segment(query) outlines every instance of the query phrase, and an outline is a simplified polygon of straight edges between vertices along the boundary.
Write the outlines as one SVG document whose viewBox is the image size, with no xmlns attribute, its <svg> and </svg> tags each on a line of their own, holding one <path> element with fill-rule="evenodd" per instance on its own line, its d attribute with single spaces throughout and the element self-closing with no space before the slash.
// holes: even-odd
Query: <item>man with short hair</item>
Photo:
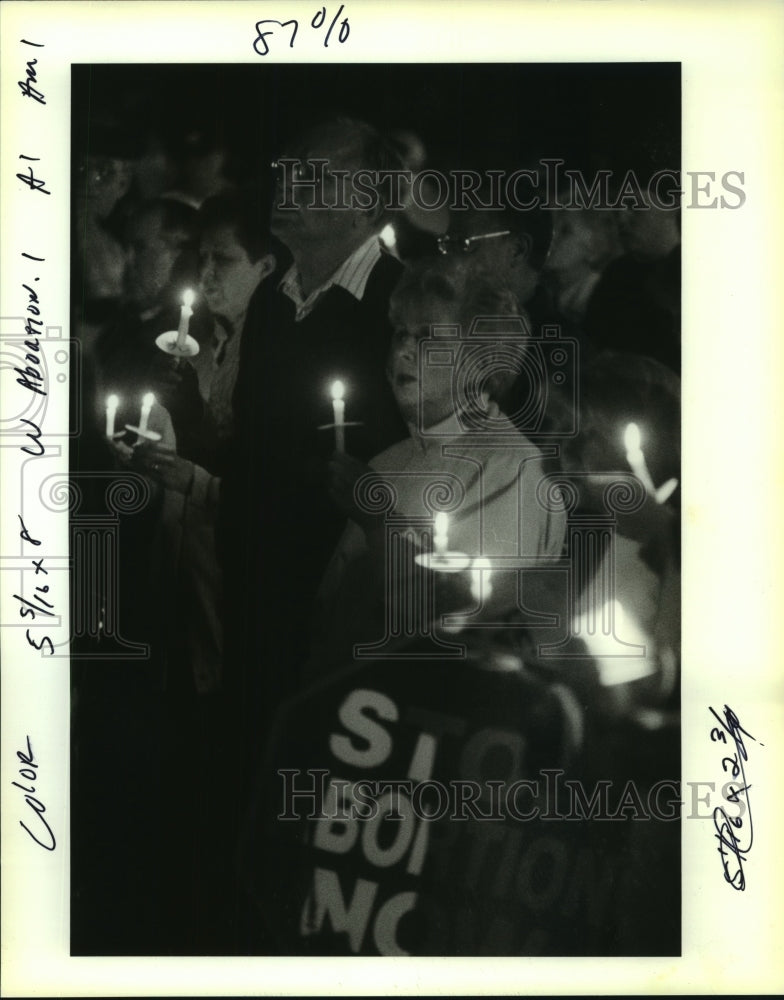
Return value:
<svg viewBox="0 0 784 1000">
<path fill-rule="evenodd" d="M 628 352 L 657 360 L 679 375 L 681 370 L 681 247 L 680 218 L 676 199 L 673 208 L 663 208 L 646 192 L 642 205 L 626 206 L 618 217 L 619 234 L 624 253 L 607 266 L 587 303 L 585 329 L 600 348 Z"/>
<path fill-rule="evenodd" d="M 558 328 L 562 337 L 575 338 L 581 351 L 585 352 L 586 345 L 579 331 L 565 319 L 555 305 L 549 292 L 540 280 L 553 237 L 553 212 L 538 204 L 526 209 L 516 209 L 509 205 L 503 208 L 475 208 L 453 213 L 448 233 L 437 240 L 440 254 L 462 256 L 477 275 L 489 272 L 514 292 L 531 336 L 540 338 L 546 328 Z M 502 409 L 523 433 L 531 435 L 548 430 L 553 420 L 553 410 L 569 404 L 573 385 L 565 382 L 559 389 L 550 379 L 548 405 L 542 410 L 534 427 L 519 415 L 529 413 L 531 382 L 525 369 L 521 368 L 517 379 L 511 382 L 500 404 Z"/>
<path fill-rule="evenodd" d="M 238 642 L 237 655 L 247 662 L 247 680 L 261 679 L 251 694 L 267 719 L 282 696 L 296 689 L 296 666 L 307 648 L 308 613 L 323 569 L 341 532 L 344 518 L 326 493 L 326 462 L 334 446 L 334 429 L 318 430 L 332 421 L 331 384 L 340 379 L 346 387 L 346 449 L 364 460 L 406 435 L 384 374 L 391 333 L 387 316 L 390 293 L 401 271 L 401 264 L 382 250 L 377 236 L 385 222 L 384 187 L 373 187 L 378 174 L 400 165 L 380 134 L 368 124 L 340 118 L 324 122 L 307 131 L 275 165 L 280 171 L 272 217 L 272 232 L 290 252 L 293 262 L 280 279 L 263 283 L 251 303 L 246 321 L 235 401 L 236 450 L 231 471 L 223 485 L 223 521 L 228 577 L 237 583 L 233 633 Z"/>
<path fill-rule="evenodd" d="M 122 304 L 115 320 L 102 331 L 95 343 L 95 356 L 99 393 L 103 399 L 108 392 L 119 392 L 124 404 L 137 408 L 141 394 L 151 389 L 151 371 L 161 355 L 155 344 L 156 335 L 176 328 L 183 289 L 195 283 L 195 242 L 197 214 L 194 208 L 164 197 L 142 203 L 129 221 L 126 234 L 128 247 Z"/>
<path fill-rule="evenodd" d="M 536 296 L 542 294 L 539 279 L 551 245 L 553 230 L 552 213 L 540 206 L 522 211 L 508 207 L 502 210 L 472 208 L 463 212 L 453 214 L 448 233 L 437 241 L 442 254 L 460 253 L 467 257 L 480 268 L 496 275 L 516 293 L 519 303 L 529 311 L 537 305 Z"/>
</svg>

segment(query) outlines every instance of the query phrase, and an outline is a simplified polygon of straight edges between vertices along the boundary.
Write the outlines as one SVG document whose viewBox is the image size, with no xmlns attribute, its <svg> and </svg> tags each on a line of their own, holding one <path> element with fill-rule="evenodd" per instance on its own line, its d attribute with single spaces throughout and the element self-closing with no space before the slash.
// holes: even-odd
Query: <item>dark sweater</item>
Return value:
<svg viewBox="0 0 784 1000">
<path fill-rule="evenodd" d="M 346 451 L 364 461 L 407 434 L 384 372 L 392 332 L 387 317 L 389 296 L 403 268 L 395 259 L 384 255 L 372 270 L 361 302 L 340 286 L 329 289 L 306 318 L 296 323 L 294 303 L 278 289 L 276 278 L 262 284 L 251 302 L 243 334 L 240 368 L 235 394 L 235 437 L 232 458 L 222 484 L 220 532 L 230 605 L 229 622 L 242 659 L 285 655 L 290 665 L 307 650 L 309 611 L 322 574 L 346 521 L 327 495 L 325 465 L 334 448 L 334 431 L 316 429 L 333 421 L 330 385 L 339 377 L 346 386 L 346 421 L 362 421 L 362 428 L 346 428 Z M 275 670 L 288 671 L 292 666 L 281 665 Z"/>
<path fill-rule="evenodd" d="M 584 322 L 586 332 L 599 348 L 629 352 L 655 358 L 679 375 L 681 367 L 681 251 L 679 246 L 664 258 L 651 262 L 637 260 L 629 255 L 622 256 L 608 266 L 589 300 Z"/>
</svg>

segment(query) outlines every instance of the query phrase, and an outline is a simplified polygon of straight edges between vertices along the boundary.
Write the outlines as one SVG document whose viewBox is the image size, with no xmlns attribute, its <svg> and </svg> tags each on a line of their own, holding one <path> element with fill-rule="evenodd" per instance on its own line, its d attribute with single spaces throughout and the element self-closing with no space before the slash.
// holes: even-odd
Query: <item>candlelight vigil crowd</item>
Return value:
<svg viewBox="0 0 784 1000">
<path fill-rule="evenodd" d="M 402 101 L 394 127 L 365 100 L 286 113 L 249 155 L 231 127 L 253 131 L 253 117 L 226 114 L 222 128 L 130 129 L 121 106 L 74 113 L 71 323 L 79 348 L 79 433 L 70 444 L 71 475 L 80 497 L 71 514 L 72 602 L 72 953 L 77 954 L 268 955 L 656 955 L 680 951 L 680 212 L 650 194 L 673 163 L 668 145 L 606 178 L 614 208 L 554 203 L 540 188 L 548 170 L 499 143 L 471 160 L 471 185 L 458 206 L 439 196 L 439 177 L 466 163 L 459 116 L 434 138 Z M 77 98 L 93 92 L 87 74 L 75 80 Z"/>
</svg>

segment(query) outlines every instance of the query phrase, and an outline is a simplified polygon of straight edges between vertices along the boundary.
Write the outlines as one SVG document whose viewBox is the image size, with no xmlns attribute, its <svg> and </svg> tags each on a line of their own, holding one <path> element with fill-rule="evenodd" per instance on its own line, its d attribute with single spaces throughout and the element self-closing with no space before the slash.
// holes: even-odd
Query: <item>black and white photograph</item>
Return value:
<svg viewBox="0 0 784 1000">
<path fill-rule="evenodd" d="M 71 946 L 75 954 L 674 955 L 680 951 L 679 680 L 680 198 L 680 66 L 652 64 L 399 65 L 295 66 L 74 66 L 72 81 L 72 325 L 81 346 L 81 433 L 71 449 L 71 476 L 82 498 L 71 522 L 81 630 L 73 644 Z"/>
<path fill-rule="evenodd" d="M 670 992 L 697 957 L 703 919 L 732 926 L 751 899 L 761 915 L 760 955 L 776 937 L 773 883 L 775 712 L 782 690 L 765 655 L 771 593 L 763 527 L 734 505 L 778 459 L 765 437 L 774 366 L 765 296 L 774 240 L 754 229 L 770 175 L 714 141 L 730 82 L 713 104 L 696 80 L 718 73 L 665 3 L 646 42 L 615 39 L 609 8 L 635 21 L 628 4 L 601 5 L 608 44 L 580 36 L 581 3 L 568 27 L 544 4 L 521 10 L 406 6 L 281 4 L 258 5 L 168 4 L 61 4 L 106 36 L 112 6 L 130 41 L 78 41 L 58 54 L 57 101 L 44 72 L 54 40 L 42 16 L 5 48 L 14 58 L 15 124 L 3 131 L 17 190 L 4 204 L 3 374 L 17 405 L 4 415 L 3 623 L 13 675 L 32 662 L 3 726 L 15 811 L 2 817 L 11 866 L 57 903 L 57 960 L 88 971 L 95 958 L 134 972 L 148 960 L 213 960 L 197 990 L 221 991 L 221 971 L 292 958 L 292 979 L 235 981 L 256 992 L 292 991 L 301 972 L 317 992 L 384 983 L 334 977 L 325 957 L 359 978 L 359 959 L 467 959 L 502 976 L 500 958 L 522 960 L 512 992 L 544 987 L 545 978 L 525 980 L 528 959 L 553 960 L 551 980 L 601 959 L 586 987 Z M 23 125 L 57 104 L 62 145 L 54 172 Z M 771 53 L 756 35 L 739 59 L 760 95 Z M 733 288 L 717 260 L 747 260 Z M 761 960 L 754 981 L 763 993 L 776 976 Z M 746 320 L 750 349 L 738 352 L 738 316 Z M 726 131 L 743 132 L 742 94 Z M 385 24 L 397 46 L 393 62 L 383 58 Z M 726 952 L 749 947 L 728 929 Z M 58 724 L 43 734 L 43 705 Z"/>
</svg>

